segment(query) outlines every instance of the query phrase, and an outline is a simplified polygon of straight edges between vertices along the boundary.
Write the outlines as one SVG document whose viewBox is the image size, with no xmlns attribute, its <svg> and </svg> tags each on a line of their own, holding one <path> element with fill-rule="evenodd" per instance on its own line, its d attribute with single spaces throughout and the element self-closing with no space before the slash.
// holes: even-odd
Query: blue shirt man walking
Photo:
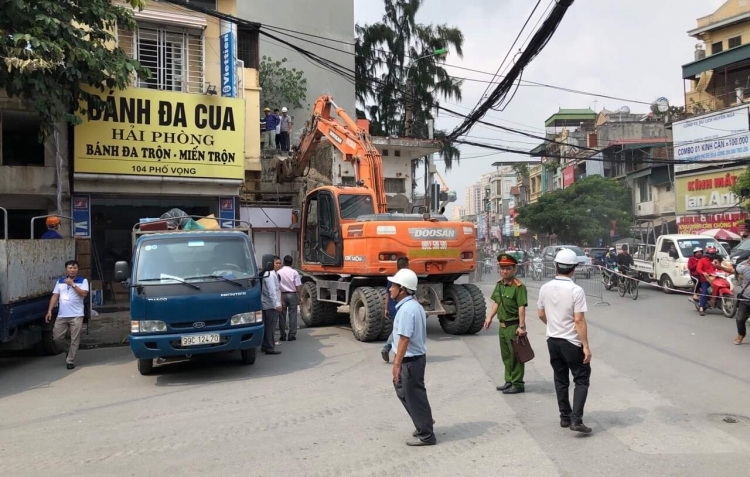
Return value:
<svg viewBox="0 0 750 477">
<path fill-rule="evenodd" d="M 426 315 L 424 309 L 413 296 L 417 289 L 418 279 L 415 273 L 407 268 L 398 271 L 393 277 L 388 277 L 391 284 L 389 291 L 390 297 L 397 302 L 392 334 L 393 342 L 397 344 L 392 373 L 394 386 L 397 396 L 409 415 L 416 429 L 412 435 L 412 439 L 406 441 L 407 446 L 429 446 L 437 443 L 433 428 L 432 412 L 427 395 L 424 380 L 426 364 Z"/>
</svg>

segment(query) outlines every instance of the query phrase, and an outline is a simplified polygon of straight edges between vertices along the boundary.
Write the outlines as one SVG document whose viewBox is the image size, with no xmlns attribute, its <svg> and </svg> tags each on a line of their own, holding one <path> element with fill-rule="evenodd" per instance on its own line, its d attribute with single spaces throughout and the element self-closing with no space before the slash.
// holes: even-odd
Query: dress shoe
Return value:
<svg viewBox="0 0 750 477">
<path fill-rule="evenodd" d="M 500 386 L 497 386 L 496 389 L 498 391 L 504 391 L 512 387 L 512 384 L 507 382 Z"/>
<path fill-rule="evenodd" d="M 388 363 L 389 361 L 389 356 L 390 352 L 384 348 L 384 349 L 381 350 L 381 356 L 384 361 Z"/>
<path fill-rule="evenodd" d="M 71 370 L 75 368 L 75 367 L 74 363 L 67 363 L 66 368 L 69 370 Z"/>
<path fill-rule="evenodd" d="M 409 446 L 429 446 L 436 445 L 436 440 L 434 441 L 427 442 L 423 441 L 418 438 L 414 438 L 406 441 L 406 445 Z"/>
<path fill-rule="evenodd" d="M 568 428 L 570 427 L 572 423 L 571 420 L 567 419 L 561 419 L 560 422 L 560 427 L 563 428 Z"/>
<path fill-rule="evenodd" d="M 413 437 L 417 437 L 418 435 L 418 431 L 416 430 L 414 431 L 413 431 L 412 435 Z M 435 424 L 435 420 L 433 418 L 432 422 L 433 426 Z"/>
<path fill-rule="evenodd" d="M 570 430 L 581 433 L 588 434 L 592 432 L 592 429 L 582 423 L 578 423 L 576 424 L 571 424 L 570 429 Z"/>
<path fill-rule="evenodd" d="M 275 350 L 274 350 L 269 350 L 264 353 L 267 355 L 279 355 L 283 352 Z"/>
<path fill-rule="evenodd" d="M 297 337 L 296 339 L 296 336 L 290 336 L 288 340 L 289 341 L 296 341 Z"/>
<path fill-rule="evenodd" d="M 281 336 L 280 339 L 280 341 L 287 341 L 287 337 L 285 336 Z"/>
<path fill-rule="evenodd" d="M 503 394 L 517 394 L 524 393 L 525 391 L 524 387 L 512 386 L 511 387 L 503 391 L 502 390 Z"/>
<path fill-rule="evenodd" d="M 745 337 L 746 336 L 740 335 L 739 335 L 735 338 L 734 343 L 736 345 L 741 345 Z"/>
</svg>

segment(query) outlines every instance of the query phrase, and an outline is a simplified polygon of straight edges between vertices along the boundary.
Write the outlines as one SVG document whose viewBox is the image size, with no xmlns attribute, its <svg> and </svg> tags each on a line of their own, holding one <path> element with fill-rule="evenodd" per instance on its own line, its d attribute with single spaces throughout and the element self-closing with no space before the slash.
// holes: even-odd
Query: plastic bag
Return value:
<svg viewBox="0 0 750 477">
<path fill-rule="evenodd" d="M 178 208 L 174 208 L 160 216 L 160 219 L 166 219 L 167 225 L 170 230 L 172 230 L 184 227 L 188 220 L 190 220 L 187 213 Z"/>
<path fill-rule="evenodd" d="M 206 228 L 194 220 L 190 218 L 189 217 L 187 221 L 182 227 L 183 230 L 206 230 Z"/>
</svg>

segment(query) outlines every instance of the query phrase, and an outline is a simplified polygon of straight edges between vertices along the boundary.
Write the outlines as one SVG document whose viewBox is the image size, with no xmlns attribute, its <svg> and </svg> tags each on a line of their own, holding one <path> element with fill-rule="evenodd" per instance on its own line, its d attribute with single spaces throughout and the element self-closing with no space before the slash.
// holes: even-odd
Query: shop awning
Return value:
<svg viewBox="0 0 750 477">
<path fill-rule="evenodd" d="M 686 64 L 682 66 L 682 73 L 683 79 L 694 79 L 697 75 L 706 71 L 713 70 L 724 67 L 750 59 L 750 43 L 711 55 L 699 60 Z"/>
</svg>

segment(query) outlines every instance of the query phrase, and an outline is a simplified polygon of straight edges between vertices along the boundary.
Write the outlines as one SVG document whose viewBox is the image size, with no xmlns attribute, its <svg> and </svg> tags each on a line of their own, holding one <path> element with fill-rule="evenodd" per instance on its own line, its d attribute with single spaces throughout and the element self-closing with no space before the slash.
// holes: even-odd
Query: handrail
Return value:
<svg viewBox="0 0 750 477">
<path fill-rule="evenodd" d="M 47 214 L 49 215 L 36 216 L 31 218 L 30 238 L 33 239 L 34 237 L 34 223 L 36 219 L 52 217 L 55 217 L 67 219 L 74 221 L 73 217 L 59 215 L 57 214 Z"/>
<path fill-rule="evenodd" d="M 0 207 L 0 210 L 2 210 L 4 214 L 4 234 L 3 238 L 7 240 L 8 238 L 8 212 L 6 208 Z"/>
</svg>

